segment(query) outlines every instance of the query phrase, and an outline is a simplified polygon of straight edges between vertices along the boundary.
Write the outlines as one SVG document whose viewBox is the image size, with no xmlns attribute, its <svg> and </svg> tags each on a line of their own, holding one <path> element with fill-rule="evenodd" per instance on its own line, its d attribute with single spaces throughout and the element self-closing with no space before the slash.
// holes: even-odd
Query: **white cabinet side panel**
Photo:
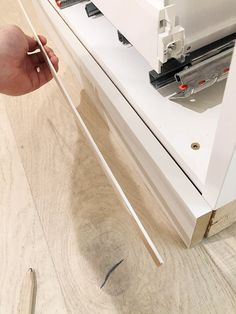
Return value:
<svg viewBox="0 0 236 314">
<path fill-rule="evenodd" d="M 236 48 L 235 50 L 232 61 L 230 74 L 228 79 L 224 98 L 221 110 L 221 113 L 217 129 L 213 148 L 208 171 L 206 183 L 205 187 L 203 191 L 203 195 L 209 204 L 214 208 L 216 207 L 221 192 L 224 188 L 224 184 L 233 156 L 235 150 L 236 142 L 236 122 L 235 124 L 236 108 L 235 104 L 236 96 L 235 82 L 236 80 Z M 231 192 L 235 195 L 236 177 L 236 173 L 234 176 L 234 184 L 227 187 L 234 190 Z M 222 204 L 222 197 L 221 202 Z"/>
<path fill-rule="evenodd" d="M 218 200 L 217 204 L 217 208 L 220 208 L 233 201 L 236 200 L 236 148 L 235 146 L 234 154 L 230 164 L 223 187 Z"/>
</svg>

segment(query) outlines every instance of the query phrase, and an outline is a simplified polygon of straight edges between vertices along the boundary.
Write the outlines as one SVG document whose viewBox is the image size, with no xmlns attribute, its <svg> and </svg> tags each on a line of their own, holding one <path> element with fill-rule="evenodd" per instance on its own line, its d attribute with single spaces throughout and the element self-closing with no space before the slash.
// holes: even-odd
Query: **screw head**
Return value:
<svg viewBox="0 0 236 314">
<path fill-rule="evenodd" d="M 196 142 L 195 142 L 191 144 L 191 148 L 194 150 L 199 150 L 200 148 L 200 144 Z"/>
</svg>

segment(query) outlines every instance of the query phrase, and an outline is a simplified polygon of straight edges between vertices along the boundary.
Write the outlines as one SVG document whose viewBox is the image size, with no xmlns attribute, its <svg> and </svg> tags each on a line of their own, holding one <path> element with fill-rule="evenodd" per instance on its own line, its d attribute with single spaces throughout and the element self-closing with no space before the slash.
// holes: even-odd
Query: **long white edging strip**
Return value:
<svg viewBox="0 0 236 314">
<path fill-rule="evenodd" d="M 53 76 L 57 83 L 60 89 L 70 106 L 72 110 L 75 114 L 80 124 L 81 129 L 88 140 L 91 146 L 95 152 L 100 163 L 108 178 L 117 192 L 122 202 L 125 206 L 131 215 L 139 229 L 141 233 L 141 238 L 150 254 L 157 266 L 163 265 L 163 260 L 158 251 L 156 247 L 148 234 L 135 211 L 127 198 L 120 185 L 116 179 L 94 140 L 73 103 L 71 98 L 64 87 L 53 66 L 36 32 L 31 22 L 21 1 L 22 0 L 18 0 L 18 2 L 34 35 L 34 36 L 37 41 L 42 52 Z"/>
</svg>

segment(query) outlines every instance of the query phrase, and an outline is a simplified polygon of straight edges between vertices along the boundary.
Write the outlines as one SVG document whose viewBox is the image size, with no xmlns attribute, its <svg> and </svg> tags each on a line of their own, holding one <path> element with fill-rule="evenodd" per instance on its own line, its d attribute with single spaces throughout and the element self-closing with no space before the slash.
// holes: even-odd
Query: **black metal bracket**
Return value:
<svg viewBox="0 0 236 314">
<path fill-rule="evenodd" d="M 98 16 L 96 15 L 100 15 L 103 13 L 91 2 L 89 3 L 85 6 L 85 9 L 88 16 L 89 17 Z"/>
<path fill-rule="evenodd" d="M 118 30 L 117 33 L 118 31 L 118 38 L 121 43 L 125 45 L 129 45 L 130 43 L 122 33 Z"/>
</svg>

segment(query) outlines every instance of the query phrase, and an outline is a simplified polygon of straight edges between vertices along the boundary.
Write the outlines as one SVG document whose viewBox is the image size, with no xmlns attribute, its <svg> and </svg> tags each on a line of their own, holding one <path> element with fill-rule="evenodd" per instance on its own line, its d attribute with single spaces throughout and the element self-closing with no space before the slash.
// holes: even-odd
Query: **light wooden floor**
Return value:
<svg viewBox="0 0 236 314">
<path fill-rule="evenodd" d="M 178 313 L 195 314 L 215 313 L 224 314 L 236 313 L 236 224 L 193 249 L 187 250 L 163 213 L 162 205 L 152 194 L 116 133 L 107 126 L 102 118 L 91 104 L 88 96 L 82 93 L 80 108 L 86 122 L 116 175 L 139 214 L 164 259 L 165 263 L 160 269 L 156 267 L 139 238 L 127 212 L 122 206 L 82 135 L 74 118 L 60 94 L 55 83 L 52 82 L 39 91 L 26 96 L 15 98 L 0 96 L 0 281 L 0 314 L 16 314 L 21 284 L 28 268 L 33 267 L 37 273 L 37 293 L 35 313 L 52 314 L 76 313 L 109 314 L 117 313 L 142 314 L 174 314 Z M 11 0 L 0 4 L 0 23 L 16 23 L 25 27 L 25 22 L 20 14 L 15 0 Z M 104 287 L 99 289 L 108 271 L 121 259 L 125 259 L 112 274 Z M 9 14 L 6 15 L 6 7 L 11 8 Z"/>
</svg>

